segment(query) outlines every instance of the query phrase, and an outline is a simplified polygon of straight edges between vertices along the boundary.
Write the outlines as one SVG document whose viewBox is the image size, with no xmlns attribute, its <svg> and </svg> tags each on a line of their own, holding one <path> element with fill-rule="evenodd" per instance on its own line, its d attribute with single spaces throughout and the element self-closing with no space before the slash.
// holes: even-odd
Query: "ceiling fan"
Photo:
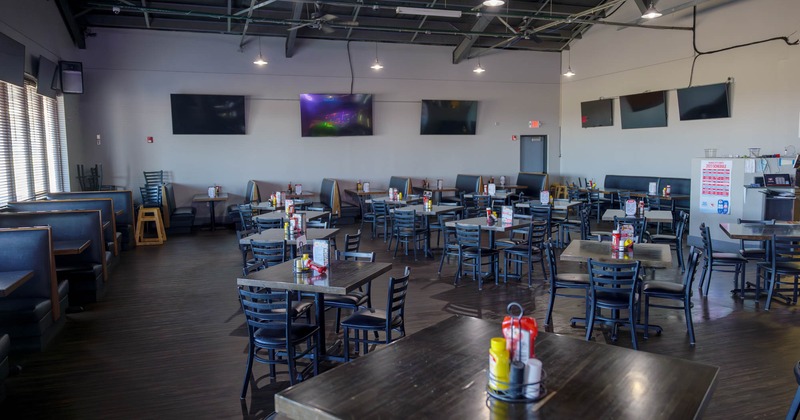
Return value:
<svg viewBox="0 0 800 420">
<path fill-rule="evenodd" d="M 332 22 L 338 19 L 338 16 L 330 14 L 321 14 L 319 4 L 315 4 L 315 12 L 310 16 L 310 20 L 293 26 L 287 30 L 292 31 L 307 27 L 320 30 L 327 35 L 335 32 L 335 28 L 331 26 Z M 358 21 L 339 21 L 334 23 L 337 25 L 348 26 L 358 26 Z"/>
</svg>

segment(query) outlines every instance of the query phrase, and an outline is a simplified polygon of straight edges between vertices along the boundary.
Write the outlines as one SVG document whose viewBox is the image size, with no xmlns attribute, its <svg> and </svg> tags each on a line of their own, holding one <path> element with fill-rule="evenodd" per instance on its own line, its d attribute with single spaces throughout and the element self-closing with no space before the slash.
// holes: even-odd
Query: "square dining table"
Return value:
<svg viewBox="0 0 800 420">
<path fill-rule="evenodd" d="M 423 204 L 418 204 L 397 208 L 393 208 L 389 211 L 394 214 L 395 210 L 404 211 L 415 211 L 417 215 L 423 215 L 424 227 L 429 230 L 429 225 L 428 216 L 437 216 L 440 214 L 452 212 L 459 212 L 463 210 L 463 206 L 432 205 L 430 209 L 426 209 Z M 430 244 L 430 234 L 428 231 L 425 254 L 429 256 L 433 257 L 432 248 Z"/>
<path fill-rule="evenodd" d="M 29 270 L 15 270 L 11 271 L 0 271 L 0 297 L 8 296 L 13 291 L 33 277 L 33 271 Z"/>
<path fill-rule="evenodd" d="M 393 343 L 282 391 L 275 395 L 275 410 L 280 418 L 301 419 L 422 419 L 426 418 L 453 419 L 684 419 L 701 418 L 712 397 L 719 375 L 719 367 L 680 358 L 608 345 L 540 331 L 535 343 L 536 357 L 543 363 L 545 393 L 537 402 L 509 403 L 487 396 L 488 349 L 491 338 L 502 335 L 500 323 L 475 318 L 454 316 Z"/>
<path fill-rule="evenodd" d="M 719 227 L 729 238 L 746 240 L 759 241 L 770 240 L 773 235 L 794 237 L 793 236 L 800 237 L 800 223 L 794 222 L 777 222 L 773 225 L 769 225 L 757 223 L 720 223 Z"/>
<path fill-rule="evenodd" d="M 635 244 L 631 250 L 620 252 L 612 249 L 612 243 L 608 241 L 604 242 L 581 240 L 573 240 L 561 254 L 560 259 L 565 261 L 582 262 L 587 262 L 589 258 L 602 262 L 609 263 L 619 262 L 624 263 L 635 261 L 640 261 L 642 267 L 653 268 L 666 268 L 672 265 L 672 254 L 669 244 L 657 244 L 647 243 Z"/>
<path fill-rule="evenodd" d="M 239 240 L 239 245 L 249 245 L 251 240 L 256 241 L 272 242 L 286 240 L 287 245 L 291 246 L 291 257 L 295 258 L 297 241 L 300 235 L 293 235 L 286 239 L 284 229 L 267 229 L 260 232 L 244 237 Z M 329 228 L 325 229 L 319 228 L 308 228 L 305 233 L 306 241 L 329 239 L 334 236 L 339 232 L 339 228 Z"/>
<path fill-rule="evenodd" d="M 489 238 L 489 247 L 493 249 L 495 246 L 495 232 L 504 232 L 528 226 L 531 222 L 531 219 L 515 218 L 505 222 L 500 218 L 495 219 L 492 223 L 488 218 L 483 216 L 472 218 L 459 220 L 455 220 L 446 222 L 446 226 L 450 227 L 454 227 L 458 224 L 473 225 L 479 226 L 482 231 L 488 232 Z"/>
<path fill-rule="evenodd" d="M 647 222 L 660 223 L 673 223 L 673 212 L 666 210 L 645 210 L 644 214 Z M 619 218 L 627 217 L 625 211 L 620 209 L 607 209 L 602 216 L 602 221 L 613 221 L 615 216 Z"/>
<path fill-rule="evenodd" d="M 325 307 L 324 294 L 346 295 L 391 270 L 392 263 L 347 261 L 332 260 L 324 274 L 314 275 L 312 271 L 305 273 L 294 273 L 294 261 L 290 260 L 249 274 L 245 277 L 237 278 L 237 285 L 244 286 L 314 293 L 315 297 L 315 312 L 317 321 L 320 327 L 320 349 L 322 356 L 327 354 L 325 326 Z M 328 354 L 326 357 L 337 359 Z"/>
</svg>

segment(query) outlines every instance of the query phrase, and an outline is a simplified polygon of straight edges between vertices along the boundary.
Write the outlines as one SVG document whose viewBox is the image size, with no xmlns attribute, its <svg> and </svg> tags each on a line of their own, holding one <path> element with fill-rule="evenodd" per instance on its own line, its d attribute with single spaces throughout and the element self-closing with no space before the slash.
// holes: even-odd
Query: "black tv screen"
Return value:
<svg viewBox="0 0 800 420">
<path fill-rule="evenodd" d="M 463 135 L 476 135 L 477 111 L 478 101 L 452 100 L 422 100 L 421 115 L 421 123 L 420 134 Z"/>
<path fill-rule="evenodd" d="M 4 81 L 21 87 L 24 85 L 25 49 L 24 45 L 1 33 L 0 34 L 0 81 Z"/>
<path fill-rule="evenodd" d="M 730 112 L 729 91 L 730 83 L 720 83 L 709 85 L 677 89 L 680 120 L 691 120 L 721 118 L 730 118 Z"/>
<path fill-rule="evenodd" d="M 657 127 L 667 127 L 667 114 L 666 91 L 658 91 L 624 96 L 620 96 L 620 109 L 622 129 Z"/>
<path fill-rule="evenodd" d="M 179 135 L 190 134 L 229 134 L 242 135 L 246 134 L 245 117 L 245 97 L 236 95 L 209 95 L 187 94 L 171 94 L 171 101 L 173 134 Z"/>
<path fill-rule="evenodd" d="M 368 136 L 373 134 L 373 127 L 372 108 L 373 98 L 372 94 L 300 94 L 301 133 L 302 137 L 329 137 L 352 136 Z"/>
<path fill-rule="evenodd" d="M 613 99 L 602 99 L 598 100 L 585 102 L 581 102 L 581 122 L 583 128 L 609 126 L 613 126 Z"/>
</svg>

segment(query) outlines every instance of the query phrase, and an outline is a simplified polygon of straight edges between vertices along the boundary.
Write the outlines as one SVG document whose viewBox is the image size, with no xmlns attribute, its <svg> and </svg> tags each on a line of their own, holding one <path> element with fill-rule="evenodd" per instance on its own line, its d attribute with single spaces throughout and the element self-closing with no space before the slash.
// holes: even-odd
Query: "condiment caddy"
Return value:
<svg viewBox="0 0 800 420">
<path fill-rule="evenodd" d="M 541 361 L 535 358 L 534 349 L 535 339 L 538 333 L 538 327 L 534 318 L 523 316 L 523 309 L 517 302 L 511 302 L 507 308 L 508 315 L 504 319 L 502 325 L 503 337 L 495 337 L 490 340 L 489 361 L 489 368 L 487 372 L 487 393 L 493 398 L 507 402 L 520 403 L 536 402 L 545 396 L 547 391 L 544 385 L 545 375 Z M 515 316 L 512 312 L 515 308 L 519 311 Z"/>
</svg>

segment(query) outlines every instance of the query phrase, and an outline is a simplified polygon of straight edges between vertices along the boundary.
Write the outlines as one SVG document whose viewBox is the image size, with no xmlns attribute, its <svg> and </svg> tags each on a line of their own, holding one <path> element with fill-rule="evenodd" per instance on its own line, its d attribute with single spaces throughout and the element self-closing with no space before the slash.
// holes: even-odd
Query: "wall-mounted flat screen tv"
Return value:
<svg viewBox="0 0 800 420">
<path fill-rule="evenodd" d="M 25 47 L 24 45 L 1 33 L 0 34 L 0 81 L 4 81 L 21 87 L 24 85 L 25 53 Z"/>
<path fill-rule="evenodd" d="M 301 133 L 302 137 L 329 137 L 352 136 L 366 136 L 373 135 L 373 119 L 372 115 L 373 103 L 373 94 L 300 94 Z"/>
<path fill-rule="evenodd" d="M 721 83 L 709 85 L 692 87 L 679 89 L 677 91 L 680 120 L 691 120 L 721 118 L 730 118 L 730 83 Z"/>
<path fill-rule="evenodd" d="M 452 100 L 422 100 L 421 115 L 421 123 L 420 134 L 447 135 L 476 135 L 476 130 L 478 101 Z"/>
<path fill-rule="evenodd" d="M 666 91 L 658 91 L 639 94 L 622 96 L 620 98 L 620 109 L 622 129 L 644 128 L 655 127 L 667 127 L 667 114 Z"/>
<path fill-rule="evenodd" d="M 171 102 L 173 133 L 177 135 L 194 134 L 206 135 L 211 134 L 225 134 L 242 135 L 246 134 L 245 113 L 245 96 L 233 95 L 172 94 L 171 95 Z"/>
<path fill-rule="evenodd" d="M 581 102 L 581 122 L 583 128 L 613 126 L 613 99 L 603 99 L 599 100 L 585 102 Z"/>
</svg>

